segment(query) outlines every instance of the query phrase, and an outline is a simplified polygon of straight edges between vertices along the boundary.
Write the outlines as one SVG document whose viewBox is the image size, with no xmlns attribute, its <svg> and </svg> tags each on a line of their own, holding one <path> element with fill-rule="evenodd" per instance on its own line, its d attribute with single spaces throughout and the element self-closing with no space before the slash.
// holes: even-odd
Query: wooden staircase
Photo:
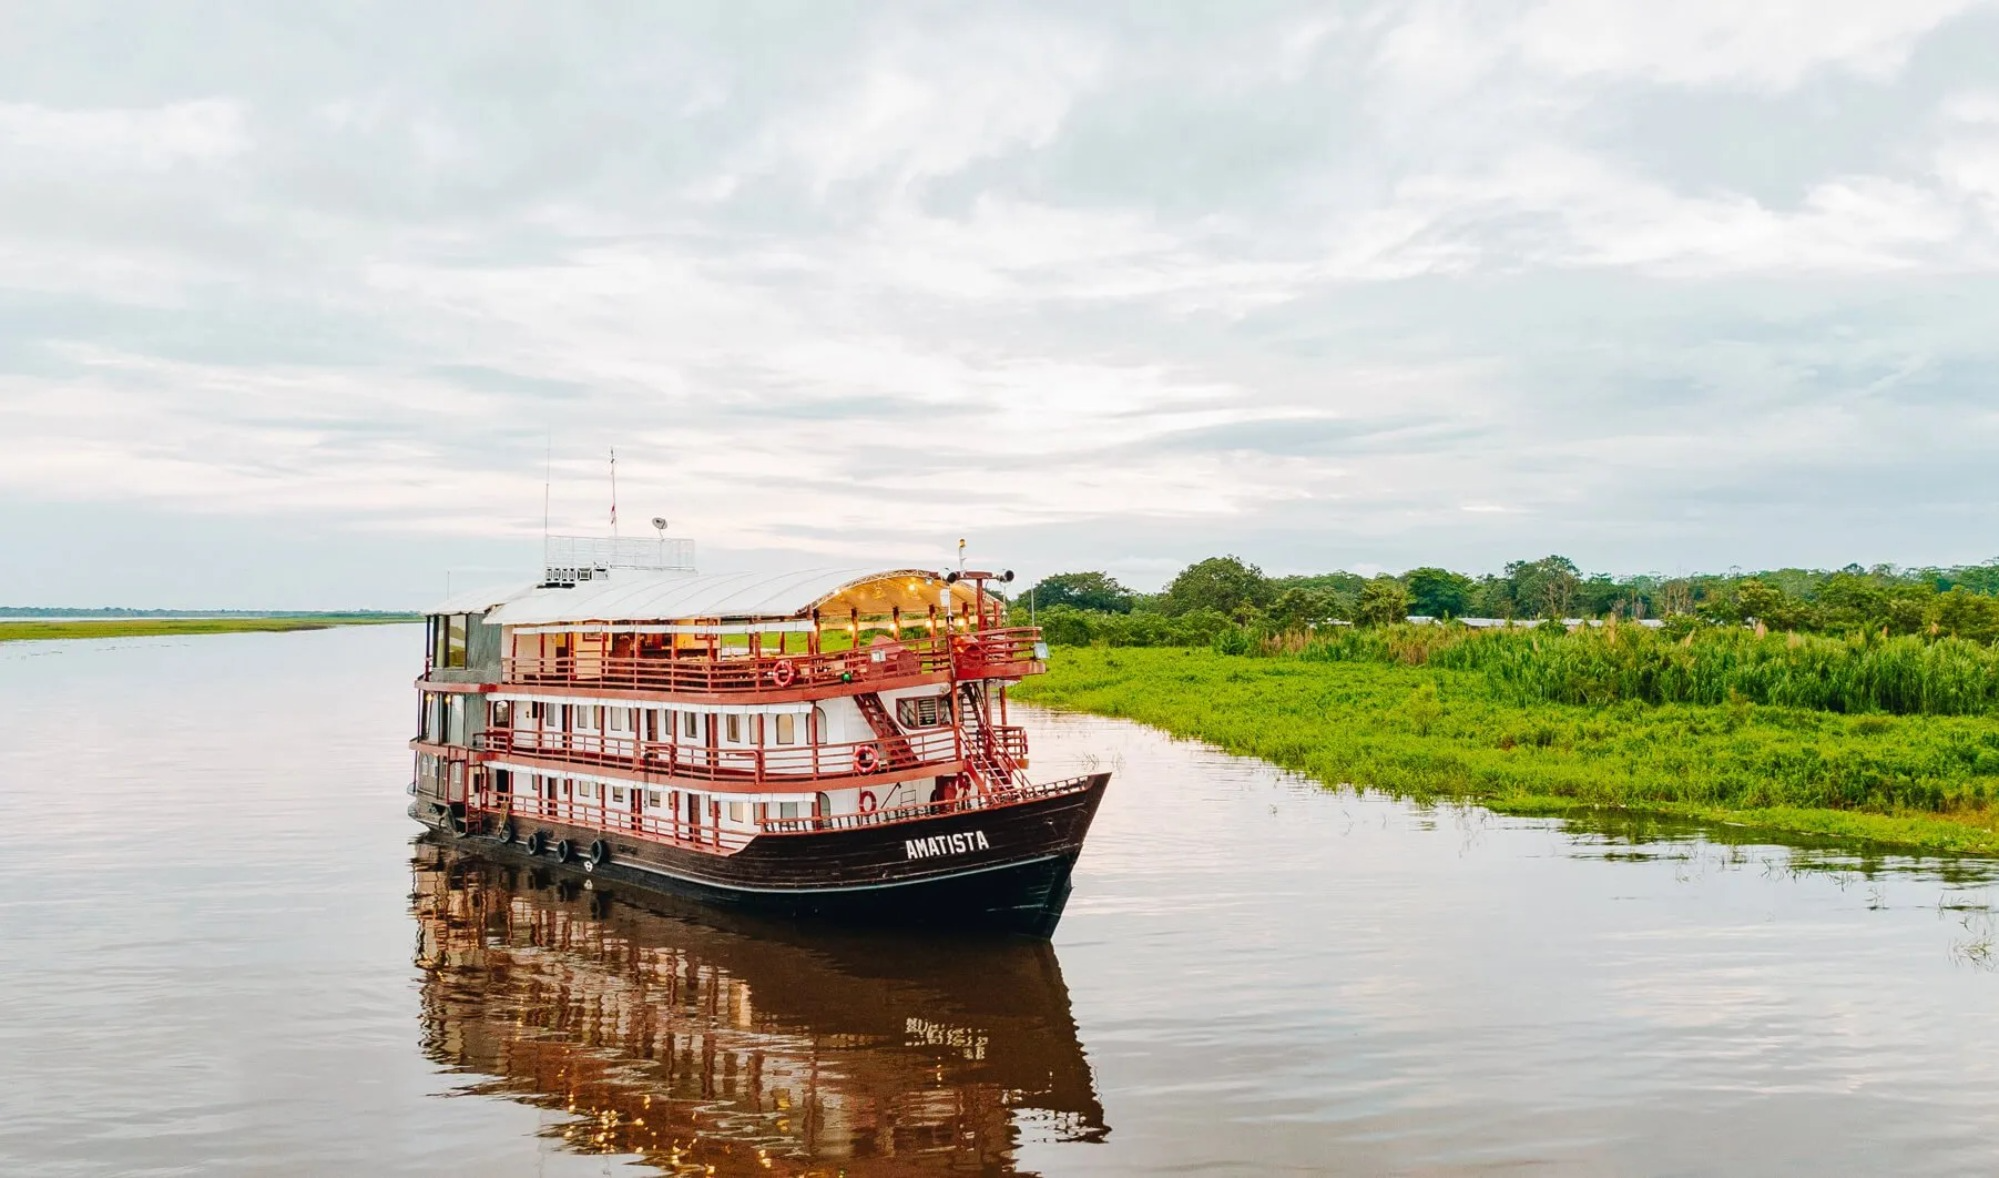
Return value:
<svg viewBox="0 0 1999 1178">
<path fill-rule="evenodd" d="M 858 693 L 854 699 L 882 747 L 885 766 L 890 769 L 906 769 L 918 764 L 919 760 L 900 728 L 889 715 L 877 692 Z"/>
<path fill-rule="evenodd" d="M 959 703 L 966 752 L 973 774 L 988 789 L 1014 788 L 1025 783 L 1020 768 L 994 738 L 994 733 L 982 723 L 981 690 L 978 684 L 968 683 L 960 687 L 962 698 Z"/>
</svg>

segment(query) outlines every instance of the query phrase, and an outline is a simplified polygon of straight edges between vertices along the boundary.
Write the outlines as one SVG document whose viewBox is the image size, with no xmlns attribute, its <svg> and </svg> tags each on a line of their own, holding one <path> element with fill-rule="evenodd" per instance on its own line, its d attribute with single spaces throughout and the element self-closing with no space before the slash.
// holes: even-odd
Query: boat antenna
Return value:
<svg viewBox="0 0 1999 1178">
<path fill-rule="evenodd" d="M 960 573 L 964 572 L 966 548 L 966 539 L 960 538 L 957 545 L 958 551 L 958 569 Z"/>
<path fill-rule="evenodd" d="M 616 466 L 615 447 L 610 447 L 610 476 L 611 488 L 610 523 L 614 539 L 618 534 L 617 509 Z"/>
</svg>

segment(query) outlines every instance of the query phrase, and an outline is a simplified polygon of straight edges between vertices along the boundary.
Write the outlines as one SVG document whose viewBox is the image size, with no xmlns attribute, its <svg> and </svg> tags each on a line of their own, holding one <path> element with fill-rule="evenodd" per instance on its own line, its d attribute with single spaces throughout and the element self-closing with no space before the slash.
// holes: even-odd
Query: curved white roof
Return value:
<svg viewBox="0 0 1999 1178">
<path fill-rule="evenodd" d="M 534 587 L 487 599 L 501 602 L 485 619 L 488 625 L 546 625 L 573 622 L 663 622 L 680 620 L 796 618 L 808 615 L 813 608 L 846 594 L 839 608 L 858 607 L 863 614 L 886 613 L 892 604 L 911 610 L 936 601 L 945 584 L 933 570 L 810 569 L 787 573 L 681 574 L 618 569 L 568 588 Z M 974 590 L 968 583 L 951 586 L 956 605 L 970 604 Z M 428 612 L 455 612 L 482 607 L 465 604 L 473 595 L 455 595 L 457 609 Z"/>
<path fill-rule="evenodd" d="M 483 612 L 490 610 L 510 600 L 533 591 L 533 586 L 516 584 L 508 586 L 489 586 L 456 592 L 444 600 L 427 608 L 423 612 L 428 615 Z"/>
</svg>

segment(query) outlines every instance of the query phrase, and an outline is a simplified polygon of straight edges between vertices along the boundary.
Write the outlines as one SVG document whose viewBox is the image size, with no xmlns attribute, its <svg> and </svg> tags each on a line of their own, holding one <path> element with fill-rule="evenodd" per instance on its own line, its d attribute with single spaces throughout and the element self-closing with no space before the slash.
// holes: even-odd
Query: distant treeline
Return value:
<svg viewBox="0 0 1999 1178">
<path fill-rule="evenodd" d="M 1917 569 L 1851 565 L 1835 570 L 1780 569 L 1757 572 L 1682 576 L 1585 574 L 1561 555 L 1509 563 L 1500 575 L 1473 576 L 1431 566 L 1372 578 L 1346 572 L 1274 578 L 1234 556 L 1220 556 L 1189 565 L 1159 594 L 1134 593 L 1101 571 L 1066 573 L 1046 578 L 1014 599 L 1017 615 L 1032 610 L 1053 643 L 1125 646 L 1239 644 L 1344 623 L 1368 628 L 1396 625 L 1411 617 L 1516 619 L 1661 619 L 1676 638 L 1704 626 L 1759 627 L 1765 630 L 1838 635 L 1859 633 L 1957 638 L 1984 645 L 1999 640 L 1999 560 L 1980 565 Z"/>
<path fill-rule="evenodd" d="M 288 611 L 284 610 L 200 610 L 138 609 L 115 607 L 72 608 L 66 607 L 22 607 L 0 606 L 0 618 L 56 618 L 60 619 L 117 618 L 341 618 L 413 619 L 421 616 L 411 611 L 349 610 Z"/>
</svg>

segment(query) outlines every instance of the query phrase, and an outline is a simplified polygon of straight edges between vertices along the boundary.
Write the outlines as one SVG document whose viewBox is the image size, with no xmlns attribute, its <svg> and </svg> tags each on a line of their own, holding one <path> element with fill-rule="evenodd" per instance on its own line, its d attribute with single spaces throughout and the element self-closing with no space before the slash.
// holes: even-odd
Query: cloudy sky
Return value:
<svg viewBox="0 0 1999 1178">
<path fill-rule="evenodd" d="M 419 605 L 443 590 L 534 568 L 549 457 L 557 531 L 605 530 L 613 445 L 625 531 L 660 513 L 701 543 L 704 568 L 943 561 L 963 535 L 976 557 L 1032 574 L 1099 566 L 1150 589 L 1192 558 L 1233 550 L 1273 571 L 1498 565 L 1555 551 L 1607 571 L 1986 560 L 1999 550 L 1999 6 L 1955 0 L 1481 2 L 1457 4 L 678 5 L 8 5 L 0 11 L 0 604 L 287 607 Z"/>
</svg>

